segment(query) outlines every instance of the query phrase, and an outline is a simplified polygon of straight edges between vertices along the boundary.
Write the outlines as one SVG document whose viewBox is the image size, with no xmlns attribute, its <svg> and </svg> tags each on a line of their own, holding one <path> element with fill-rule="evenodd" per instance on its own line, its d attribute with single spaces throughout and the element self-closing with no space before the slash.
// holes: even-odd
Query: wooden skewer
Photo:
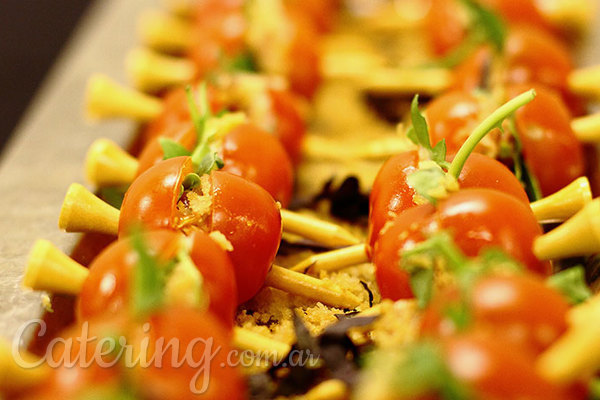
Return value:
<svg viewBox="0 0 600 400">
<path fill-rule="evenodd" d="M 348 309 L 354 309 L 361 303 L 360 299 L 351 293 L 342 290 L 334 284 L 312 277 L 275 265 L 273 265 L 265 280 L 265 285 L 279 289 L 284 291 L 290 293 L 309 298 L 337 308 Z"/>
<path fill-rule="evenodd" d="M 257 354 L 268 352 L 271 361 L 279 362 L 290 352 L 291 346 L 286 343 L 275 340 L 250 330 L 238 327 L 234 327 L 234 333 L 233 344 L 238 348 L 252 351 Z M 275 359 L 273 361 L 273 354 Z"/>
<path fill-rule="evenodd" d="M 40 363 L 37 357 L 23 349 L 19 349 L 18 355 L 13 354 L 13 349 L 10 343 L 3 339 L 0 342 L 0 391 L 5 392 L 9 391 L 22 390 L 33 387 L 35 385 L 42 382 L 49 374 L 51 370 L 46 364 Z M 25 364 L 21 364 L 21 360 L 25 362 Z"/>
<path fill-rule="evenodd" d="M 534 242 L 533 250 L 535 255 L 540 259 L 555 259 L 576 256 L 590 255 L 600 251 L 600 198 L 592 201 L 576 214 L 560 226 L 549 232 L 537 238 Z"/>
<path fill-rule="evenodd" d="M 169 11 L 172 14 L 177 15 L 183 17 L 188 17 L 193 15 L 195 8 L 196 1 L 192 0 L 162 0 L 161 3 L 165 9 Z"/>
<path fill-rule="evenodd" d="M 111 235 L 117 235 L 119 221 L 120 211 L 100 199 L 80 184 L 74 183 L 68 188 L 67 193 L 63 202 L 59 219 L 59 228 L 69 232 L 94 232 L 103 233 Z"/>
<path fill-rule="evenodd" d="M 319 384 L 306 393 L 298 398 L 300 400 L 343 400 L 348 399 L 349 394 L 349 390 L 347 385 L 343 381 L 336 379 L 331 379 L 323 382 Z"/>
<path fill-rule="evenodd" d="M 131 50 L 126 58 L 126 70 L 135 87 L 140 90 L 146 92 L 155 92 L 168 87 L 183 85 L 194 80 L 196 68 L 192 61 L 182 58 L 163 55 L 147 49 L 140 49 Z"/>
<path fill-rule="evenodd" d="M 596 10 L 597 6 L 595 2 L 591 0 L 545 0 L 536 3 L 545 18 L 554 25 L 562 29 L 567 28 L 571 30 L 580 31 L 586 30 L 591 24 L 593 18 L 596 14 Z"/>
<path fill-rule="evenodd" d="M 548 349 L 540 355 L 536 363 L 536 368 L 539 374 L 550 382 L 566 385 L 575 381 L 582 376 L 591 375 L 600 368 L 600 347 L 596 344 L 600 335 L 600 314 L 595 314 L 592 318 L 587 320 L 585 324 L 573 326 L 565 333 Z"/>
<path fill-rule="evenodd" d="M 38 241 L 34 246 L 26 270 L 23 285 L 34 290 L 42 290 L 57 293 L 76 295 L 80 292 L 83 284 L 89 273 L 88 269 L 76 262 L 46 241 Z M 335 307 L 347 309 L 353 309 L 361 303 L 360 299 L 351 293 L 342 290 L 336 286 L 316 278 L 285 269 L 273 264 L 264 284 L 290 293 L 308 298 Z"/>
<path fill-rule="evenodd" d="M 193 39 L 195 34 L 193 25 L 189 22 L 178 17 L 156 10 L 149 10 L 141 15 L 137 26 L 138 34 L 144 44 L 154 49 L 173 53 L 182 53 L 193 44 Z"/>
<path fill-rule="evenodd" d="M 157 117 L 162 112 L 163 106 L 162 101 L 159 99 L 120 85 L 104 75 L 93 75 L 88 82 L 86 97 L 86 111 L 89 118 L 93 120 L 112 118 L 128 118 L 136 120 L 140 122 L 146 122 Z"/>
<path fill-rule="evenodd" d="M 552 222 L 563 221 L 569 218 L 575 214 L 587 204 L 592 201 L 592 195 L 589 180 L 585 177 L 580 177 L 559 191 L 551 195 L 532 203 L 531 204 L 532 211 L 539 222 Z"/>
<path fill-rule="evenodd" d="M 96 196 L 80 184 L 74 183 L 69 187 L 62 206 L 59 221 L 59 228 L 69 232 L 97 232 L 117 236 L 120 212 Z M 341 247 L 356 244 L 361 242 L 347 230 L 336 224 L 283 209 L 281 213 L 284 230 L 303 237 L 326 247 Z"/>
<path fill-rule="evenodd" d="M 133 157 L 111 140 L 102 138 L 94 141 L 87 152 L 85 164 L 86 177 L 89 182 L 98 187 L 126 185 L 131 183 L 136 176 L 139 164 L 136 158 Z"/>
<path fill-rule="evenodd" d="M 355 245 L 313 255 L 293 266 L 290 270 L 300 272 L 335 271 L 346 267 L 363 263 L 369 262 L 364 243 Z"/>
<path fill-rule="evenodd" d="M 567 320 L 570 326 L 580 326 L 584 327 L 589 320 L 594 319 L 600 319 L 600 294 L 596 294 L 585 302 L 581 304 L 575 306 L 571 308 L 568 312 L 567 316 Z"/>
<path fill-rule="evenodd" d="M 294 212 L 282 208 L 281 213 L 282 221 L 285 231 L 291 233 L 298 235 L 328 247 L 339 247 L 352 245 L 360 243 L 360 240 L 348 231 L 338 225 Z"/>
<path fill-rule="evenodd" d="M 23 286 L 39 291 L 50 291 L 55 293 L 70 294 L 74 295 L 79 293 L 84 282 L 88 275 L 88 270 L 84 267 L 62 252 L 47 240 L 37 240 L 31 251 L 25 271 L 23 282 Z"/>
</svg>

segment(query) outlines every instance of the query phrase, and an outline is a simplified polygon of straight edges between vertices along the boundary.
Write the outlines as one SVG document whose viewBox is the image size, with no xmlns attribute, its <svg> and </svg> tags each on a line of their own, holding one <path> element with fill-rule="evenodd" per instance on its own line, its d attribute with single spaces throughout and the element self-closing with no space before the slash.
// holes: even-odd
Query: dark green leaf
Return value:
<svg viewBox="0 0 600 400">
<path fill-rule="evenodd" d="M 188 156 L 192 153 L 185 148 L 185 147 L 171 139 L 167 138 L 160 138 L 159 142 L 163 152 L 163 159 L 168 159 L 176 157 L 184 156 Z"/>
<path fill-rule="evenodd" d="M 138 258 L 136 265 L 132 272 L 131 299 L 131 309 L 134 316 L 141 317 L 161 308 L 164 302 L 165 275 L 165 271 L 161 269 L 158 260 L 150 252 L 146 244 L 143 233 L 138 229 L 131 232 L 131 246 L 136 253 Z"/>
<path fill-rule="evenodd" d="M 559 272 L 547 279 L 547 285 L 561 292 L 571 304 L 575 305 L 586 301 L 593 295 L 585 280 L 585 269 L 581 266 L 575 266 Z"/>
</svg>

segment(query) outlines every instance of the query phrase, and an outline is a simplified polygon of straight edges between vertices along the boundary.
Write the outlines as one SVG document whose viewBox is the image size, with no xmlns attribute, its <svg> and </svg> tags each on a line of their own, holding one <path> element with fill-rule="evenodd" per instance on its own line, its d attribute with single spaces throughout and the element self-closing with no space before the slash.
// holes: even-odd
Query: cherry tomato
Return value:
<svg viewBox="0 0 600 400">
<path fill-rule="evenodd" d="M 285 3 L 288 13 L 295 15 L 295 18 L 303 18 L 316 29 L 319 34 L 323 34 L 331 31 L 335 22 L 337 9 L 339 5 L 334 1 L 326 0 L 286 0 Z"/>
<path fill-rule="evenodd" d="M 476 398 L 495 399 L 536 399 L 543 400 L 552 399 L 559 400 L 586 398 L 577 396 L 566 389 L 553 384 L 540 377 L 535 370 L 534 360 L 520 353 L 518 349 L 496 338 L 490 338 L 477 332 L 473 332 L 446 339 L 443 344 L 445 360 L 451 372 L 457 379 L 473 389 Z"/>
<path fill-rule="evenodd" d="M 234 55 L 241 53 L 245 47 L 245 33 L 247 29 L 247 22 L 244 13 L 244 1 L 238 0 L 205 0 L 197 2 L 194 17 L 194 21 L 198 31 L 197 35 L 194 39 L 198 42 L 194 46 L 200 53 L 206 41 L 214 42 L 225 54 Z"/>
<path fill-rule="evenodd" d="M 536 86 L 537 96 L 535 100 L 520 109 L 516 113 L 517 128 L 523 147 L 523 155 L 539 182 L 542 194 L 546 196 L 559 190 L 584 173 L 585 166 L 582 147 L 571 127 L 571 115 L 560 98 L 550 90 L 543 87 Z M 508 88 L 509 95 L 515 95 L 527 85 L 521 85 Z"/>
<path fill-rule="evenodd" d="M 418 206 L 401 213 L 382 230 L 374 246 L 373 259 L 376 269 L 376 278 L 382 297 L 394 300 L 413 297 L 411 292 L 408 274 L 399 267 L 401 252 L 414 246 L 414 244 L 424 240 L 426 235 L 442 230 L 447 230 L 453 235 L 455 243 L 469 257 L 476 257 L 482 249 L 495 247 L 501 249 L 528 269 L 543 276 L 550 275 L 550 263 L 538 261 L 531 250 L 534 239 L 543 233 L 528 205 L 510 195 L 491 189 L 463 189 L 451 195 L 435 207 L 429 204 Z"/>
<path fill-rule="evenodd" d="M 521 25 L 533 26 L 552 32 L 551 27 L 540 12 L 535 0 L 482 0 L 481 3 L 497 12 L 508 21 L 512 24 Z"/>
<path fill-rule="evenodd" d="M 300 160 L 302 140 L 305 132 L 305 123 L 299 111 L 298 101 L 289 91 L 279 88 L 267 87 L 264 93 L 252 93 L 249 98 L 242 99 L 234 93 L 240 90 L 239 85 L 234 75 L 233 79 L 226 79 L 231 83 L 224 83 L 220 81 L 207 87 L 208 100 L 213 113 L 223 109 L 233 111 L 245 111 L 256 125 L 271 133 L 280 140 L 286 151 L 295 164 Z M 163 113 L 146 126 L 142 134 L 143 143 L 149 143 L 157 137 L 175 138 L 183 135 L 185 130 L 189 129 L 190 116 L 188 101 L 183 87 L 169 91 L 165 97 Z M 266 98 L 267 112 L 253 113 L 251 109 L 256 104 L 264 104 Z"/>
<path fill-rule="evenodd" d="M 193 309 L 180 308 L 172 309 L 167 308 L 148 318 L 149 330 L 139 328 L 131 334 L 135 348 L 143 349 L 143 341 L 148 341 L 148 358 L 156 356 L 159 360 L 146 367 L 136 367 L 129 376 L 144 399 L 195 399 L 199 398 L 216 400 L 227 399 L 240 400 L 245 398 L 245 386 L 241 375 L 235 367 L 230 364 L 231 347 L 229 334 L 210 313 L 203 313 Z M 154 347 L 164 337 L 162 348 Z M 177 343 L 179 347 L 166 345 L 171 342 Z M 198 393 L 193 393 L 192 388 Z"/>
<path fill-rule="evenodd" d="M 566 318 L 569 306 L 565 299 L 560 293 L 549 287 L 539 277 L 528 274 L 520 274 L 500 275 L 496 274 L 483 277 L 476 281 L 464 300 L 468 306 L 472 321 L 467 329 L 473 328 L 486 333 L 491 337 L 496 337 L 520 347 L 523 352 L 530 353 L 534 358 L 551 345 L 567 329 Z M 447 308 L 458 300 L 456 291 L 451 289 L 435 295 L 423 316 L 421 328 L 421 333 L 426 336 L 445 337 L 455 334 L 458 329 L 446 312 Z"/>
<path fill-rule="evenodd" d="M 238 301 L 243 302 L 254 296 L 262 286 L 278 249 L 282 231 L 281 216 L 277 205 L 269 193 L 257 185 L 242 178 L 223 171 L 213 171 L 210 175 L 211 190 L 209 194 L 211 201 L 210 213 L 207 217 L 206 226 L 201 227 L 210 232 L 219 231 L 231 244 L 233 249 L 229 254 L 234 266 L 238 288 Z M 127 233 L 130 227 L 141 223 L 148 229 L 177 229 L 179 224 L 177 204 L 180 199 L 182 183 L 185 177 L 193 171 L 190 157 L 177 157 L 160 162 L 139 176 L 131 185 L 124 197 L 119 224 L 119 236 Z"/>
<path fill-rule="evenodd" d="M 98 256 L 90 266 L 90 273 L 83 286 L 77 302 L 78 317 L 82 321 L 101 315 L 119 314 L 129 305 L 131 273 L 137 262 L 137 255 L 131 247 L 130 239 L 124 238 L 112 244 Z M 204 232 L 197 230 L 190 234 L 189 239 L 191 246 L 189 250 L 190 257 L 203 277 L 203 284 L 209 299 L 209 310 L 227 327 L 232 328 L 237 302 L 237 291 L 233 266 L 227 254 Z M 185 248 L 183 235 L 174 231 L 162 230 L 160 231 L 150 231 L 144 234 L 145 241 L 151 251 L 164 261 L 172 259 L 180 249 Z"/>
<path fill-rule="evenodd" d="M 448 53 L 457 47 L 463 41 L 466 36 L 466 28 L 461 17 L 461 6 L 455 0 L 431 0 L 429 10 L 424 20 L 426 32 L 432 49 L 436 55 L 442 56 Z"/>
<path fill-rule="evenodd" d="M 289 204 L 292 195 L 293 185 L 293 167 L 287 154 L 278 140 L 268 133 L 250 123 L 245 123 L 235 127 L 223 137 L 219 147 L 218 153 L 225 163 L 223 170 L 252 181 L 266 190 L 285 207 Z M 138 176 L 152 166 L 164 159 L 164 155 L 160 143 L 160 138 L 154 138 L 144 149 L 139 157 Z M 192 124 L 188 123 L 186 128 L 182 127 L 178 136 L 171 138 L 190 151 L 196 146 L 197 134 Z"/>
<path fill-rule="evenodd" d="M 45 361 L 55 365 L 46 379 L 23 398 L 30 399 L 77 399 L 93 390 L 101 388 L 120 388 L 122 369 L 113 354 L 101 354 L 102 346 L 110 346 L 99 341 L 108 336 L 116 338 L 126 333 L 127 322 L 122 315 L 115 317 L 89 320 L 85 325 L 77 324 L 71 326 L 59 333 L 58 339 L 52 342 L 45 355 Z M 107 363 L 100 366 L 100 362 Z"/>
<path fill-rule="evenodd" d="M 312 99 L 321 81 L 320 65 L 321 65 L 319 50 L 319 36 L 310 25 L 300 20 L 295 21 L 291 18 L 294 29 L 293 36 L 291 40 L 286 58 L 289 64 L 286 76 L 292 91 L 308 99 Z"/>
<path fill-rule="evenodd" d="M 538 95 L 532 102 L 517 110 L 516 115 L 517 130 L 523 147 L 523 155 L 526 162 L 538 180 L 544 196 L 552 194 L 583 174 L 584 164 L 581 145 L 577 139 L 571 127 L 571 117 L 568 110 L 560 98 L 551 90 L 540 85 L 533 85 Z M 476 97 L 468 93 L 453 91 L 440 97 L 432 102 L 427 109 L 426 116 L 430 129 L 430 136 L 433 144 L 445 137 L 449 153 L 456 152 L 481 118 L 481 105 Z M 531 88 L 530 83 L 520 85 L 512 85 L 507 88 L 507 96 L 511 97 Z"/>
<path fill-rule="evenodd" d="M 419 157 L 417 150 L 400 154 L 389 159 L 381 168 L 374 182 L 370 197 L 368 251 L 371 252 L 381 230 L 387 222 L 393 220 L 395 216 L 407 209 L 416 205 L 413 198 L 415 194 L 414 189 L 407 184 L 406 180 L 407 176 L 418 168 Z M 498 190 L 511 195 L 528 205 L 529 201 L 526 193 L 518 179 L 500 162 L 481 154 L 473 153 L 468 158 L 457 180 L 461 188 L 486 188 Z"/>
</svg>

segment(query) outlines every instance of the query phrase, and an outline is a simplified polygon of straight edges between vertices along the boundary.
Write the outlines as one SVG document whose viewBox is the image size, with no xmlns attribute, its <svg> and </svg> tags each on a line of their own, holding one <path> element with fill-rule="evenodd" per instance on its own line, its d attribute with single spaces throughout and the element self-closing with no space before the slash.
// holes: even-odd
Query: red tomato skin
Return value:
<svg viewBox="0 0 600 400">
<path fill-rule="evenodd" d="M 548 33 L 529 27 L 519 26 L 518 29 L 512 29 L 508 35 L 503 56 L 506 60 L 507 68 L 505 79 L 506 84 L 538 83 L 559 91 L 563 94 L 568 92 L 567 79 L 573 68 L 573 65 L 568 48 L 559 40 Z"/>
<path fill-rule="evenodd" d="M 584 174 L 585 166 L 582 147 L 571 127 L 571 115 L 559 96 L 547 88 L 537 85 L 535 87 L 537 94 L 535 100 L 516 111 L 516 117 L 517 127 L 523 147 L 523 154 L 528 164 L 537 178 L 543 195 L 547 196 L 561 189 L 577 178 Z M 510 95 L 515 95 L 524 89 L 528 85 L 517 85 L 508 88 Z"/>
<path fill-rule="evenodd" d="M 480 120 L 481 108 L 479 100 L 473 95 L 468 92 L 456 90 L 448 92 L 434 99 L 428 106 L 425 113 L 426 118 L 429 128 L 430 139 L 433 144 L 445 139 L 448 154 L 455 154 L 460 148 L 476 124 Z"/>
<path fill-rule="evenodd" d="M 138 367 L 131 371 L 130 378 L 144 399 L 195 399 L 199 398 L 215 400 L 227 399 L 240 400 L 244 398 L 245 386 L 239 370 L 228 363 L 228 356 L 231 352 L 230 335 L 210 313 L 205 313 L 192 309 L 179 307 L 163 309 L 148 318 L 149 331 L 145 332 L 139 328 L 131 333 L 132 341 L 148 339 L 149 347 L 148 352 L 149 356 L 158 355 L 160 364 L 152 363 L 147 367 Z M 180 367 L 173 363 L 173 348 L 165 345 L 170 342 L 179 343 L 179 351 L 175 353 L 177 362 L 183 361 L 188 350 L 188 360 L 193 362 L 184 362 Z M 204 379 L 209 379 L 207 390 L 202 395 L 191 393 L 190 386 L 199 370 L 199 377 L 195 382 L 195 390 L 201 390 Z M 156 349 L 154 346 L 160 338 L 164 338 L 163 353 L 155 353 Z M 192 363 L 201 363 L 195 368 Z M 209 369 L 204 374 L 203 368 Z"/>
<path fill-rule="evenodd" d="M 52 369 L 48 377 L 40 384 L 33 388 L 29 388 L 27 395 L 17 397 L 21 399 L 77 399 L 90 388 L 106 386 L 119 386 L 121 374 L 118 364 L 113 367 L 101 367 L 95 360 L 96 348 L 100 339 L 108 335 L 119 335 L 123 330 L 126 322 L 121 318 L 112 318 L 110 319 L 96 319 L 89 321 L 87 339 L 91 339 L 95 336 L 96 340 L 83 342 L 83 327 L 79 324 L 71 325 L 59 333 L 58 337 L 63 338 L 66 342 L 58 341 L 49 350 L 47 361 L 61 364 Z M 107 363 L 111 363 L 114 359 L 108 356 L 101 359 Z M 82 343 L 86 343 L 85 349 L 81 348 Z M 69 349 L 63 343 L 68 343 Z M 72 366 L 66 365 L 73 362 Z"/>
<path fill-rule="evenodd" d="M 388 159 L 380 169 L 374 181 L 369 200 L 369 229 L 367 243 L 367 251 L 370 255 L 381 230 L 388 221 L 393 220 L 395 216 L 409 208 L 414 207 L 414 199 L 415 192 L 406 182 L 407 176 L 416 171 L 419 161 L 419 155 L 417 150 L 401 153 Z"/>
<path fill-rule="evenodd" d="M 395 216 L 407 209 L 415 206 L 413 198 L 415 191 L 406 183 L 406 177 L 418 168 L 418 151 L 411 151 L 394 156 L 385 163 L 380 170 L 374 182 L 370 197 L 369 232 L 367 250 L 368 254 L 372 254 L 372 249 L 378 238 L 379 233 L 386 223 L 393 220 Z M 528 206 L 529 202 L 526 192 L 516 177 L 501 163 L 482 154 L 474 153 L 469 156 L 459 176 L 458 181 L 461 188 L 487 188 L 497 190 L 511 195 L 518 199 Z"/>
<path fill-rule="evenodd" d="M 292 20 L 295 30 L 288 52 L 287 59 L 291 61 L 286 76 L 289 82 L 292 91 L 308 99 L 313 98 L 321 82 L 321 76 L 320 69 L 321 59 L 318 49 L 319 37 L 313 28 L 300 20 Z"/>
<path fill-rule="evenodd" d="M 516 177 L 505 165 L 494 159 L 479 153 L 472 153 L 467 160 L 459 176 L 458 181 L 461 188 L 484 188 L 493 189 L 511 195 L 528 206 L 530 202 L 526 193 L 521 183 Z"/>
<path fill-rule="evenodd" d="M 376 269 L 376 278 L 382 297 L 396 300 L 402 298 L 412 298 L 408 274 L 399 269 L 401 251 L 412 248 L 415 243 L 425 240 L 422 230 L 431 233 L 441 230 L 447 230 L 453 235 L 456 245 L 469 257 L 476 257 L 483 248 L 498 247 L 521 263 L 529 270 L 543 276 L 548 276 L 551 272 L 550 264 L 536 259 L 531 250 L 533 241 L 542 231 L 528 205 L 510 195 L 492 189 L 478 188 L 460 190 L 438 204 L 437 209 L 430 205 L 417 206 L 400 214 L 384 228 L 374 246 L 373 259 Z"/>
<path fill-rule="evenodd" d="M 488 247 L 496 247 L 501 249 L 516 260 L 520 262 L 529 270 L 543 276 L 549 276 L 551 271 L 549 262 L 540 262 L 532 253 L 532 245 L 535 238 L 543 233 L 534 216 L 529 206 L 510 195 L 492 189 L 464 189 L 455 193 L 439 204 L 436 216 L 436 221 L 440 229 L 447 229 L 453 234 L 455 242 L 468 257 L 476 257 L 481 249 Z"/>
<path fill-rule="evenodd" d="M 286 208 L 292 197 L 294 174 L 292 164 L 285 150 L 277 138 L 252 124 L 246 123 L 233 128 L 223 139 L 221 151 L 221 156 L 225 164 L 222 170 L 244 178 L 259 185 L 268 192 Z"/>
<path fill-rule="evenodd" d="M 569 306 L 563 296 L 545 284 L 539 277 L 528 274 L 513 274 L 509 275 L 491 275 L 483 277 L 475 283 L 467 299 L 472 319 L 469 329 L 476 329 L 487 334 L 491 337 L 497 337 L 520 348 L 523 353 L 535 357 L 544 351 L 567 329 L 566 318 Z M 433 300 L 424 313 L 421 328 L 421 335 L 432 337 L 447 337 L 457 333 L 453 322 L 446 316 L 444 311 L 447 305 L 458 299 L 458 293 L 451 289 L 435 295 Z"/>
<path fill-rule="evenodd" d="M 375 276 L 382 298 L 387 298 L 396 301 L 402 299 L 410 299 L 414 297 L 410 284 L 410 278 L 407 272 L 400 267 L 400 250 L 412 248 L 416 244 L 426 239 L 422 232 L 422 228 L 435 212 L 435 207 L 430 204 L 425 204 L 408 209 L 400 214 L 392 221 L 386 223 L 373 247 L 372 261 L 375 266 Z"/>
<path fill-rule="evenodd" d="M 148 230 L 157 229 L 172 229 L 173 223 L 182 183 L 186 175 L 194 172 L 190 157 L 175 157 L 158 163 L 137 177 L 126 192 L 122 204 L 119 223 L 119 237 L 126 236 L 131 228 L 140 224 Z"/>
<path fill-rule="evenodd" d="M 249 300 L 260 290 L 277 252 L 281 238 L 282 224 L 279 209 L 271 196 L 264 190 L 255 184 L 237 176 L 221 171 L 215 171 L 211 174 L 212 180 L 212 193 L 213 205 L 211 230 L 221 232 L 233 246 L 233 250 L 229 254 L 234 265 L 236 277 L 238 284 L 238 299 L 240 303 Z"/>
<path fill-rule="evenodd" d="M 515 347 L 496 338 L 492 339 L 475 331 L 446 339 L 443 344 L 444 354 L 448 367 L 456 378 L 474 389 L 477 398 L 514 400 L 527 399 L 561 400 L 574 399 L 568 391 L 545 380 L 537 374 L 534 368 L 534 360 L 519 352 L 519 348 Z"/>
<path fill-rule="evenodd" d="M 275 131 L 276 136 L 282 143 L 294 165 L 298 164 L 302 156 L 302 144 L 306 129 L 306 125 L 298 109 L 298 101 L 291 92 L 280 90 L 276 90 L 270 89 L 269 91 L 273 112 L 277 120 Z"/>
<path fill-rule="evenodd" d="M 229 55 L 237 55 L 245 49 L 245 35 L 247 28 L 247 22 L 244 13 L 244 2 L 239 0 L 227 0 L 223 1 L 215 0 L 204 0 L 197 3 L 194 15 L 194 21 L 198 31 L 196 39 L 197 42 L 195 47 L 199 53 L 207 40 L 215 43 L 221 51 Z"/>
<path fill-rule="evenodd" d="M 90 266 L 90 273 L 83 286 L 77 302 L 77 315 L 81 322 L 103 315 L 115 315 L 126 312 L 129 303 L 131 274 L 136 262 L 136 255 L 131 246 L 130 239 L 124 238 L 112 244 L 96 258 Z M 209 298 L 209 309 L 223 324 L 231 330 L 237 305 L 237 290 L 235 280 L 234 269 L 228 256 L 207 234 L 201 231 L 195 231 L 188 236 L 191 242 L 190 257 L 204 278 L 203 284 Z M 167 230 L 145 232 L 144 238 L 151 251 L 162 259 L 167 260 L 175 256 L 183 239 L 182 234 Z M 112 282 L 112 286 L 105 283 Z"/>
<path fill-rule="evenodd" d="M 427 14 L 425 18 L 425 28 L 431 48 L 436 55 L 441 56 L 446 55 L 458 46 L 464 39 L 466 35 L 466 29 L 460 17 L 460 6 L 455 0 L 432 0 Z"/>
<path fill-rule="evenodd" d="M 484 87 L 488 83 L 483 81 L 487 77 L 483 74 L 489 74 L 494 60 L 494 54 L 491 46 L 482 46 L 477 49 L 454 68 L 453 73 L 453 81 L 451 86 L 451 90 L 458 90 L 470 93 L 477 89 Z"/>
<path fill-rule="evenodd" d="M 497 12 L 511 24 L 522 25 L 535 26 L 536 28 L 545 30 L 550 33 L 554 33 L 545 18 L 544 18 L 534 0 L 483 0 L 482 2 L 485 6 L 489 7 Z"/>
<path fill-rule="evenodd" d="M 267 191 L 285 207 L 289 204 L 292 194 L 294 177 L 292 164 L 281 144 L 275 137 L 250 123 L 245 123 L 234 128 L 223 137 L 221 148 L 218 152 L 224 163 L 223 170 L 256 183 Z M 152 166 L 163 160 L 164 156 L 160 142 L 160 138 L 154 138 L 144 149 L 139 157 L 138 176 Z M 190 151 L 197 145 L 197 135 L 193 126 L 190 122 L 186 128 L 180 130 L 179 136 L 171 138 Z"/>
</svg>

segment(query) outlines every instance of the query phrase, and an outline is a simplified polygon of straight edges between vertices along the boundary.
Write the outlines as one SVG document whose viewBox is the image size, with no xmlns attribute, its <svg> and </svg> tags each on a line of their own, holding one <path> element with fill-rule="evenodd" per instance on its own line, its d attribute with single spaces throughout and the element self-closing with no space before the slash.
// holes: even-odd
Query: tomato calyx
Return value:
<svg viewBox="0 0 600 400">
<path fill-rule="evenodd" d="M 460 0 L 470 16 L 470 22 L 468 28 L 468 34 L 458 46 L 437 63 L 443 67 L 452 68 L 457 66 L 473 53 L 476 49 L 485 44 L 490 44 L 499 54 L 503 51 L 507 35 L 507 27 L 502 17 L 490 9 L 473 0 Z"/>
</svg>

